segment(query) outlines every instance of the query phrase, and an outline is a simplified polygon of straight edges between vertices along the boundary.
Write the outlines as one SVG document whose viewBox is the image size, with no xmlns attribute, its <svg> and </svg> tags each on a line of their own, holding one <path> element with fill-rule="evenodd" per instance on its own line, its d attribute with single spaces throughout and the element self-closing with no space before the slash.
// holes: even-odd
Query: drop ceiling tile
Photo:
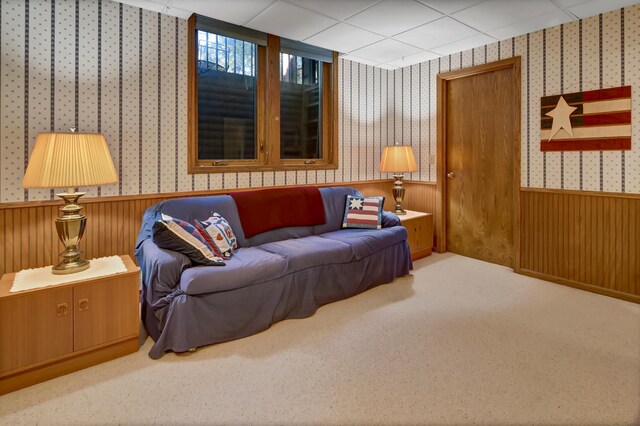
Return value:
<svg viewBox="0 0 640 426">
<path fill-rule="evenodd" d="M 381 63 L 391 61 L 420 52 L 420 49 L 400 42 L 392 39 L 384 39 L 384 40 L 354 51 L 350 52 L 356 56 Z"/>
<path fill-rule="evenodd" d="M 440 55 L 430 52 L 426 51 L 407 56 L 401 58 L 393 61 L 387 62 L 387 64 L 395 66 L 402 67 L 408 66 L 428 61 L 439 57 Z"/>
<path fill-rule="evenodd" d="M 574 18 L 563 12 L 553 12 L 535 17 L 496 29 L 487 32 L 487 34 L 499 40 L 504 40 L 513 37 L 551 27 L 572 21 Z"/>
<path fill-rule="evenodd" d="M 432 49 L 431 50 L 435 53 L 442 55 L 448 55 L 452 54 L 493 43 L 498 40 L 484 34 L 480 34 L 475 36 L 462 40 Z"/>
<path fill-rule="evenodd" d="M 352 61 L 374 66 L 380 63 L 376 61 L 372 61 L 364 58 L 349 54 L 345 55 L 341 55 L 340 58 L 341 58 Z"/>
<path fill-rule="evenodd" d="M 183 19 L 187 19 L 191 16 L 192 12 L 190 11 L 171 6 L 167 6 L 163 9 L 162 13 L 163 13 Z"/>
<path fill-rule="evenodd" d="M 295 40 L 303 40 L 337 23 L 335 20 L 288 3 L 282 1 L 278 1 L 251 20 L 245 25 L 251 28 Z"/>
<path fill-rule="evenodd" d="M 448 15 L 462 10 L 479 3 L 484 0 L 417 0 L 422 3 L 444 14 Z"/>
<path fill-rule="evenodd" d="M 470 37 L 480 32 L 449 17 L 445 17 L 392 37 L 395 39 L 427 50 L 432 48 Z"/>
<path fill-rule="evenodd" d="M 376 42 L 382 40 L 384 37 L 351 25 L 342 22 L 311 37 L 304 40 L 307 43 L 340 52 L 349 52 Z"/>
<path fill-rule="evenodd" d="M 442 14 L 424 5 L 413 0 L 385 0 L 347 19 L 348 24 L 349 23 L 383 35 L 391 36 L 439 18 Z"/>
<path fill-rule="evenodd" d="M 454 18 L 483 32 L 485 32 L 524 20 L 529 18 L 548 13 L 561 11 L 561 9 L 548 0 L 539 0 L 535 1 L 527 0 L 511 0 L 507 1 L 499 0 L 489 0 L 450 15 Z"/>
<path fill-rule="evenodd" d="M 285 0 L 288 2 L 314 11 L 338 20 L 343 20 L 371 6 L 381 0 Z"/>
<path fill-rule="evenodd" d="M 573 6 L 566 8 L 571 12 L 580 18 L 585 18 L 624 7 L 632 5 L 638 2 L 638 0 L 609 0 L 605 1 L 599 0 L 592 0 Z"/>
<path fill-rule="evenodd" d="M 270 5 L 274 3 L 274 0 L 209 0 L 205 1 L 199 0 L 170 0 L 168 4 L 169 6 L 193 12 L 220 20 L 240 25 L 244 25 L 250 20 Z"/>
</svg>

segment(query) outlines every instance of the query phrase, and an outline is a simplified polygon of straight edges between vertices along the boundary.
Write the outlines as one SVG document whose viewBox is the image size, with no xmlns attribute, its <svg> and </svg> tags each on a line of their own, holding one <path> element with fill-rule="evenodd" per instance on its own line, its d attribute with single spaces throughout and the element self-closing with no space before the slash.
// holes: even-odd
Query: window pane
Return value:
<svg viewBox="0 0 640 426">
<path fill-rule="evenodd" d="M 280 78 L 281 154 L 282 159 L 322 158 L 322 146 L 320 134 L 321 125 L 320 121 L 321 117 L 321 61 L 284 53 L 280 53 Z"/>
<path fill-rule="evenodd" d="M 198 50 L 198 160 L 256 159 L 256 75 L 257 47 L 252 43 L 199 30 L 197 32 Z"/>
</svg>

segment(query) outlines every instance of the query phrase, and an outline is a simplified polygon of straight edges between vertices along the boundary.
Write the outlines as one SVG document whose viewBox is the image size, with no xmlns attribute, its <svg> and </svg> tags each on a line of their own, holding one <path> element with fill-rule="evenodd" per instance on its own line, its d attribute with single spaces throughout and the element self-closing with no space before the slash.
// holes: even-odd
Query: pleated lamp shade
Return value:
<svg viewBox="0 0 640 426">
<path fill-rule="evenodd" d="M 100 134 L 80 133 L 40 133 L 37 137 L 22 184 L 23 188 L 65 188 L 90 186 L 114 183 L 118 182 L 118 178 L 105 138 Z"/>
<path fill-rule="evenodd" d="M 417 164 L 414 155 L 413 151 L 411 146 L 398 145 L 394 146 L 386 146 L 383 151 L 382 158 L 380 165 L 380 171 L 392 173 L 397 172 L 401 173 L 406 172 L 414 172 L 418 170 Z"/>
</svg>

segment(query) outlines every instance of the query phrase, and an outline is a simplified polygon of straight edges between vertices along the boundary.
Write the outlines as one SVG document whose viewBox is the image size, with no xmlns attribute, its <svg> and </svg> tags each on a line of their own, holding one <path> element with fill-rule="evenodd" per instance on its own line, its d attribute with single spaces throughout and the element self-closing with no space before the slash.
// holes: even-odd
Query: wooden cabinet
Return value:
<svg viewBox="0 0 640 426">
<path fill-rule="evenodd" d="M 9 293 L 15 274 L 5 274 L 0 281 L 0 395 L 46 380 L 130 353 L 138 351 L 139 315 L 139 269 L 128 256 L 122 256 L 127 272 L 14 293 Z"/>
<path fill-rule="evenodd" d="M 408 232 L 408 241 L 411 251 L 413 260 L 428 256 L 432 253 L 433 239 L 433 217 L 431 213 L 425 213 L 407 210 L 405 215 L 398 216 Z"/>
<path fill-rule="evenodd" d="M 0 374 L 12 371 L 28 365 L 35 364 L 73 352 L 73 316 L 69 309 L 72 305 L 73 299 L 73 288 L 57 288 L 44 292 L 36 292 L 27 297 L 0 298 L 0 346 L 1 350 L 0 365 Z"/>
</svg>

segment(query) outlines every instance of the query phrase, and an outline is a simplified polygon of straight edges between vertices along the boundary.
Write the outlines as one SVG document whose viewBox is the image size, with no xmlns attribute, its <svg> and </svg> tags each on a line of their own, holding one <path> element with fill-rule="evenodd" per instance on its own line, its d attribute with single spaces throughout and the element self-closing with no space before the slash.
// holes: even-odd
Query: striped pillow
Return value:
<svg viewBox="0 0 640 426">
<path fill-rule="evenodd" d="M 164 214 L 155 222 L 152 229 L 153 241 L 161 248 L 176 251 L 185 254 L 194 263 L 209 266 L 224 266 L 225 264 L 220 257 L 216 256 L 209 245 L 204 239 L 198 230 L 192 225 L 185 221 Z"/>
<path fill-rule="evenodd" d="M 217 213 L 213 212 L 211 217 L 204 221 L 195 220 L 194 225 L 216 254 L 224 260 L 230 259 L 235 249 L 237 249 L 237 239 L 231 227 L 224 217 Z"/>
<path fill-rule="evenodd" d="M 342 228 L 349 228 L 381 229 L 382 212 L 384 201 L 384 197 L 379 196 L 369 197 L 346 195 L 346 202 L 345 211 Z"/>
</svg>

